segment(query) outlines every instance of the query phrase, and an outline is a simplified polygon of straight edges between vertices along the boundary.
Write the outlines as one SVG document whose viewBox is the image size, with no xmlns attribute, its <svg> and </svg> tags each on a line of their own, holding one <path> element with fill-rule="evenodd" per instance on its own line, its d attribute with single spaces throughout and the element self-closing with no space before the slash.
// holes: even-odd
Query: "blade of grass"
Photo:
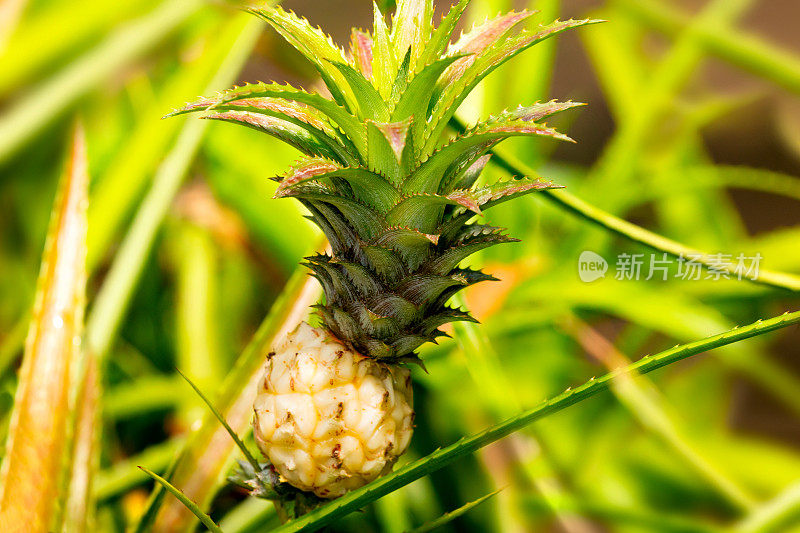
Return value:
<svg viewBox="0 0 800 533">
<path fill-rule="evenodd" d="M 169 410 L 177 408 L 186 401 L 186 394 L 183 390 L 179 379 L 175 376 L 155 375 L 145 375 L 133 381 L 120 384 L 106 391 L 104 397 L 104 415 L 107 420 L 117 422 L 149 412 Z"/>
<path fill-rule="evenodd" d="M 240 434 L 249 425 L 252 415 L 252 407 L 266 352 L 270 346 L 289 333 L 306 317 L 310 306 L 317 302 L 322 292 L 316 280 L 309 278 L 303 269 L 298 268 L 272 307 L 269 314 L 222 384 L 215 402 L 216 408 L 225 418 L 233 430 Z M 206 509 L 225 476 L 226 469 L 234 451 L 234 443 L 225 429 L 221 427 L 216 417 L 209 413 L 203 419 L 200 425 L 189 437 L 178 458 L 174 475 L 170 477 L 171 482 L 200 504 L 201 509 Z M 177 502 L 165 502 L 160 510 L 156 504 L 148 510 L 147 517 L 158 513 L 155 524 L 140 522 L 137 531 L 155 531 L 172 532 L 185 531 L 193 525 L 192 516 Z"/>
<path fill-rule="evenodd" d="M 142 484 L 150 478 L 137 466 L 141 465 L 155 472 L 165 472 L 182 444 L 181 439 L 171 439 L 159 444 L 155 445 L 148 448 L 138 455 L 116 462 L 108 469 L 98 473 L 94 482 L 94 490 L 96 499 L 101 503 L 121 495 L 133 488 Z"/>
<path fill-rule="evenodd" d="M 412 530 L 410 533 L 426 533 L 433 531 L 446 525 L 480 505 L 499 493 L 501 491 L 499 490 L 485 495 L 478 499 L 468 503 L 461 507 L 455 510 L 445 514 L 437 519 L 429 522 Z"/>
<path fill-rule="evenodd" d="M 274 519 L 277 520 L 277 516 L 274 505 L 272 502 L 258 498 L 248 498 L 230 511 L 224 516 L 220 522 L 220 527 L 227 533 L 252 533 L 256 531 L 264 531 L 268 522 Z"/>
<path fill-rule="evenodd" d="M 641 423 L 666 444 L 736 509 L 745 512 L 752 510 L 755 506 L 755 500 L 713 464 L 708 459 L 688 437 L 675 418 L 667 409 L 653 384 L 645 377 L 631 373 L 621 376 L 611 384 L 611 390 L 628 409 Z M 598 332 L 572 314 L 562 321 L 562 327 L 589 353 L 596 359 L 604 364 L 610 371 L 630 365 L 630 361 L 610 342 Z"/>
<path fill-rule="evenodd" d="M 697 257 L 696 261 L 705 266 L 725 271 L 734 277 L 738 276 L 735 265 L 722 266 L 713 261 L 713 255 L 689 247 L 619 218 L 591 204 L 564 190 L 554 191 L 542 190 L 540 195 L 559 206 L 605 229 L 630 240 L 676 257 Z M 800 276 L 761 268 L 760 273 L 744 273 L 743 278 L 752 282 L 796 292 L 800 291 Z M 538 175 L 536 171 L 503 149 L 496 148 L 492 150 L 494 157 L 490 160 L 512 175 L 534 177 Z M 463 131 L 464 124 L 456 121 L 457 129 Z"/>
<path fill-rule="evenodd" d="M 775 83 L 795 93 L 800 93 L 800 57 L 741 30 L 712 26 L 707 28 L 699 27 L 695 29 L 696 37 L 708 52 L 737 66 Z M 691 23 L 691 17 L 668 3 L 651 0 L 615 0 L 615 4 L 644 24 L 668 35 L 675 35 Z"/>
<path fill-rule="evenodd" d="M 202 0 L 172 0 L 161 5 L 150 13 L 118 30 L 99 45 L 43 83 L 28 92 L 0 117 L 0 165 L 4 162 L 49 123 L 61 114 L 81 96 L 107 78 L 123 65 L 143 54 L 176 28 L 203 4 Z"/>
<path fill-rule="evenodd" d="M 86 370 L 81 385 L 77 405 L 77 412 L 74 418 L 74 428 L 71 468 L 65 510 L 61 529 L 62 533 L 79 533 L 93 530 L 95 504 L 94 489 L 94 480 L 99 464 L 99 450 L 100 424 L 99 409 L 101 392 L 99 371 L 96 358 L 89 356 Z"/>
<path fill-rule="evenodd" d="M 54 525 L 64 474 L 63 467 L 67 462 L 64 455 L 69 429 L 71 386 L 79 359 L 85 300 L 86 271 L 85 267 L 87 222 L 86 217 L 89 178 L 83 129 L 76 125 L 68 162 L 51 218 L 38 284 L 35 304 L 21 368 L 4 460 L 0 474 L 0 530 L 11 531 L 13 525 L 25 523 L 31 532 L 50 530 Z"/>
<path fill-rule="evenodd" d="M 631 365 L 587 382 L 579 387 L 570 389 L 530 410 L 473 436 L 465 438 L 447 447 L 440 449 L 417 461 L 407 464 L 394 472 L 344 496 L 274 530 L 279 533 L 314 531 L 352 512 L 403 486 L 444 467 L 456 460 L 506 436 L 530 424 L 580 402 L 608 389 L 612 381 L 620 376 L 634 372 L 645 374 L 709 350 L 737 342 L 800 323 L 800 310 L 729 331 L 643 358 Z"/>
<path fill-rule="evenodd" d="M 628 183 L 639 167 L 638 160 L 655 125 L 669 108 L 678 93 L 695 74 L 704 57 L 703 51 L 696 36 L 697 29 L 711 27 L 726 28 L 742 15 L 754 0 L 711 0 L 695 18 L 683 29 L 674 45 L 646 79 L 646 84 L 637 91 L 636 106 L 632 114 L 616 118 L 620 126 L 589 177 L 595 186 L 608 186 L 608 191 L 625 191 L 622 187 L 612 187 L 611 184 Z M 619 193 L 612 196 L 617 199 Z"/>
<path fill-rule="evenodd" d="M 192 500 L 188 498 L 179 490 L 162 477 L 143 467 L 140 467 L 146 474 L 152 478 L 169 492 L 197 517 L 200 521 L 208 530 L 213 532 L 222 533 L 222 529 L 207 515 L 201 511 L 199 507 Z"/>
<path fill-rule="evenodd" d="M 630 526 L 642 531 L 658 531 L 662 533 L 722 533 L 729 530 L 695 519 L 682 517 L 672 514 L 653 512 L 646 509 L 611 506 L 605 504 L 584 499 L 579 502 L 573 501 L 567 501 L 561 502 L 559 507 L 562 512 L 572 512 L 585 514 L 599 520 L 603 520 L 621 529 L 625 526 Z M 533 512 L 550 510 L 544 504 L 531 498 L 526 502 Z"/>
<path fill-rule="evenodd" d="M 65 64 L 78 48 L 94 39 L 100 41 L 104 33 L 109 33 L 122 21 L 133 19 L 152 8 L 156 2 L 149 0 L 142 2 L 135 0 L 122 0 L 111 3 L 100 0 L 82 0 L 80 4 L 65 1 L 51 2 L 46 8 L 37 10 L 25 19 L 14 35 L 8 35 L 9 39 L 4 49 L 2 43 L 3 37 L 2 22 L 0 22 L 0 61 L 4 74 L 0 80 L 0 96 L 6 97 L 8 93 L 34 82 L 35 77 L 59 61 Z M 27 0 L 11 0 L 0 5 L 22 3 Z"/>
<path fill-rule="evenodd" d="M 787 531 L 790 525 L 796 527 L 800 518 L 800 483 L 791 486 L 774 498 L 757 509 L 734 527 L 733 531 L 744 533 L 763 533 Z"/>
<path fill-rule="evenodd" d="M 18 22 L 27 3 L 27 0 L 7 0 L 0 5 L 0 50 L 3 50 L 8 40 L 14 32 Z"/>
<path fill-rule="evenodd" d="M 196 385 L 181 371 L 177 371 L 203 401 L 218 421 L 227 432 L 236 445 L 256 472 L 260 471 L 261 467 L 257 459 L 251 453 L 222 415 L 214 406 L 214 405 Z"/>
<path fill-rule="evenodd" d="M 498 354 L 484 330 L 475 323 L 462 322 L 453 324 L 456 340 L 465 357 L 465 365 L 469 374 L 497 420 L 505 419 L 520 411 L 522 406 L 517 396 L 513 393 L 515 389 L 502 368 Z M 537 435 L 531 434 L 531 442 L 511 447 L 513 457 L 521 466 L 522 473 L 528 481 L 542 496 L 545 501 L 570 497 L 564 492 L 563 483 L 548 457 Z M 559 514 L 554 507 L 553 512 L 564 532 L 573 533 L 589 531 L 589 527 L 573 517 L 566 517 Z M 533 458 L 523 456 L 520 450 L 532 448 L 541 451 Z M 465 303 L 459 294 L 450 299 L 455 306 L 462 307 Z"/>
<path fill-rule="evenodd" d="M 215 38 L 204 42 L 200 52 L 190 62 L 182 61 L 180 67 L 147 102 L 136 109 L 136 121 L 125 142 L 98 180 L 92 191 L 93 202 L 89 212 L 88 269 L 92 272 L 118 237 L 123 227 L 133 215 L 153 176 L 153 170 L 157 168 L 171 147 L 184 124 L 181 120 L 159 120 L 166 110 L 185 100 L 187 94 L 196 94 L 222 89 L 221 83 L 215 87 L 210 84 L 230 50 L 230 45 L 241 30 L 236 21 L 221 18 L 214 30 Z M 195 53 L 199 42 L 192 40 L 175 52 L 182 57 Z M 93 223 L 96 219 L 103 223 Z"/>
<path fill-rule="evenodd" d="M 177 366 L 193 376 L 202 387 L 209 387 L 226 372 L 220 347 L 218 326 L 220 321 L 217 315 L 218 305 L 218 262 L 217 251 L 210 235 L 204 230 L 188 223 L 180 223 L 173 233 L 175 238 L 167 241 L 175 255 L 174 260 L 177 264 L 176 324 L 178 344 L 177 357 Z M 203 409 L 194 395 L 188 395 L 183 415 L 189 421 L 199 418 Z"/>
<path fill-rule="evenodd" d="M 89 348 L 102 359 L 107 353 L 125 314 L 129 301 L 165 216 L 196 154 L 207 127 L 207 121 L 194 120 L 186 123 L 179 136 L 174 147 L 157 171 L 151 188 L 144 200 L 117 254 L 103 285 L 98 294 L 87 323 L 87 340 Z M 208 88 L 214 90 L 230 85 L 248 57 L 263 27 L 261 22 L 246 14 L 239 14 L 235 23 L 241 25 L 241 31 L 231 46 L 230 52 Z"/>
<path fill-rule="evenodd" d="M 14 364 L 24 344 L 30 320 L 30 317 L 26 315 L 7 333 L 0 344 L 0 376 L 5 375 L 6 371 Z"/>
<path fill-rule="evenodd" d="M 622 120 L 637 112 L 639 94 L 647 75 L 647 59 L 637 45 L 641 36 L 641 28 L 625 18 L 599 13 L 596 18 L 608 18 L 610 23 L 596 26 L 590 31 L 580 32 L 579 36 L 584 43 L 585 51 L 590 59 L 597 78 L 603 90 L 605 98 L 614 116 Z"/>
</svg>

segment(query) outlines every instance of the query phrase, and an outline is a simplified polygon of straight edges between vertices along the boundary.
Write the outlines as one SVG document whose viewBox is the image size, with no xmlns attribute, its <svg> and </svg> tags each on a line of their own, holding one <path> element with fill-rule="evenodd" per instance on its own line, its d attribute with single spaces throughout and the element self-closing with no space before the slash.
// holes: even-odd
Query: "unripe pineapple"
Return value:
<svg viewBox="0 0 800 533">
<path fill-rule="evenodd" d="M 478 182 L 493 147 L 511 136 L 542 136 L 571 139 L 536 121 L 579 104 L 550 101 L 503 112 L 454 137 L 445 133 L 459 106 L 484 77 L 518 53 L 564 30 L 593 21 L 558 21 L 533 31 L 513 29 L 533 14 L 524 10 L 496 17 L 453 39 L 453 34 L 470 0 L 460 0 L 434 29 L 432 0 L 401 0 L 389 26 L 376 5 L 373 33 L 354 29 L 348 54 L 322 32 L 294 14 L 275 7 L 252 9 L 315 65 L 330 95 L 317 94 L 274 83 L 248 84 L 186 106 L 174 114 L 204 110 L 207 118 L 243 124 L 279 138 L 306 155 L 281 178 L 276 197 L 295 197 L 308 209 L 310 219 L 327 235 L 332 252 L 307 258 L 307 265 L 323 286 L 326 304 L 317 306 L 324 328 L 301 327 L 268 359 L 256 406 L 255 435 L 263 452 L 286 482 L 322 497 L 336 497 L 385 473 L 409 444 L 412 414 L 408 371 L 397 365 L 419 361 L 416 349 L 444 334 L 439 328 L 449 322 L 474 320 L 467 312 L 447 306 L 448 299 L 465 287 L 494 278 L 479 271 L 458 267 L 468 256 L 486 248 L 513 240 L 499 228 L 475 222 L 475 218 L 499 203 L 555 185 L 526 177 L 485 185 Z"/>
<path fill-rule="evenodd" d="M 303 323 L 281 346 L 269 354 L 255 404 L 255 434 L 257 442 L 264 454 L 286 480 L 299 489 L 315 493 L 319 498 L 334 498 L 371 481 L 390 468 L 397 458 L 405 452 L 411 439 L 413 418 L 411 380 L 409 370 L 395 365 L 388 365 L 362 355 L 344 346 L 328 332 Z"/>
</svg>

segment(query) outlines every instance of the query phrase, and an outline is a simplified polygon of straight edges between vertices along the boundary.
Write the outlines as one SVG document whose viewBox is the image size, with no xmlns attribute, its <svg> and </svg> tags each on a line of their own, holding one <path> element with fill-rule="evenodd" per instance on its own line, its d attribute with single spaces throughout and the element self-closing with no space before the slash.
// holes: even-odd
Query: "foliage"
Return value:
<svg viewBox="0 0 800 533">
<path fill-rule="evenodd" d="M 11 500 L 27 502 L 22 514 L 28 530 L 121 531 L 128 529 L 186 531 L 218 522 L 225 532 L 310 529 L 402 531 L 437 526 L 462 531 L 605 528 L 611 531 L 788 531 L 798 527 L 800 460 L 795 444 L 767 426 L 797 425 L 800 383 L 789 364 L 797 334 L 796 313 L 800 274 L 797 220 L 754 234 L 746 229 L 757 193 L 774 210 L 798 199 L 797 177 L 776 171 L 772 160 L 743 167 L 720 161 L 703 139 L 708 127 L 725 119 L 757 138 L 743 110 L 750 99 L 721 95 L 702 81 L 702 67 L 713 57 L 791 99 L 800 94 L 800 55 L 744 30 L 740 20 L 758 2 L 713 0 L 693 16 L 665 0 L 609 0 L 595 11 L 573 13 L 568 2 L 536 0 L 510 18 L 494 16 L 512 8 L 510 0 L 462 0 L 446 18 L 449 1 L 407 19 L 369 14 L 370 2 L 352 2 L 365 27 L 376 23 L 369 59 L 366 31 L 353 34 L 353 59 L 323 33 L 271 7 L 257 8 L 263 22 L 228 5 L 168 0 L 12 1 L 0 15 L 0 368 L 3 453 L 0 529 L 14 531 Z M 361 174 L 343 170 L 355 166 L 385 175 L 388 184 L 405 162 L 394 132 L 403 132 L 433 168 L 440 134 L 454 136 L 449 150 L 461 150 L 458 132 L 498 109 L 510 108 L 473 132 L 486 135 L 498 121 L 510 124 L 553 107 L 516 109 L 521 102 L 549 102 L 551 94 L 590 104 L 551 119 L 580 143 L 568 150 L 534 132 L 493 150 L 475 187 L 492 195 L 492 184 L 524 176 L 566 185 L 493 208 L 485 217 L 522 242 L 480 251 L 470 260 L 502 281 L 468 288 L 461 301 L 482 324 L 459 323 L 422 353 L 428 372 L 413 370 L 419 415 L 410 457 L 389 476 L 282 526 L 270 502 L 250 500 L 225 481 L 242 457 L 227 431 L 180 378 L 176 366 L 193 378 L 244 445 L 254 450 L 247 428 L 264 348 L 302 319 L 321 291 L 296 265 L 305 254 L 325 251 L 303 208 L 270 197 L 301 195 L 311 183 L 276 184 L 266 178 L 281 174 L 301 152 L 336 162 L 334 172 L 357 188 Z M 702 267 L 699 281 L 680 279 L 675 258 L 666 281 L 604 279 L 584 284 L 576 274 L 580 254 L 588 249 L 613 262 L 621 254 L 689 258 Z M 550 89 L 550 80 L 578 66 L 555 60 L 555 49 L 584 53 L 602 93 Z M 195 94 L 211 119 L 243 121 L 291 140 L 295 148 L 219 121 L 158 119 Z M 540 23 L 571 16 L 610 22 L 581 29 L 571 40 L 548 40 L 519 55 L 543 30 Z M 577 162 L 570 154 L 591 149 L 585 131 L 596 129 L 605 102 L 616 129 L 592 163 Z M 26 440 L 43 449 L 49 467 L 19 461 L 21 435 L 43 421 L 55 432 Z M 74 294 L 64 329 L 47 320 L 49 290 Z M 719 254 L 754 256 L 763 255 L 761 272 L 739 275 L 735 265 L 717 265 Z M 270 23 L 313 59 L 320 84 L 275 37 Z M 73 227 L 68 241 L 54 240 L 61 214 L 84 211 L 88 228 Z M 318 92 L 254 80 L 266 63 L 277 80 L 291 79 Z M 86 129 L 87 173 L 82 172 L 80 134 L 70 143 L 76 114 Z M 83 304 L 78 294 L 88 275 L 87 327 L 77 351 Z M 367 191 L 374 207 L 386 206 L 394 186 Z M 251 106 L 251 96 L 297 99 L 298 104 Z M 334 19 L 323 1 L 306 14 L 313 21 Z M 417 192 L 444 195 L 422 176 L 412 185 Z M 403 122 L 428 103 L 429 124 Z M 502 46 L 482 48 L 486 34 L 505 34 Z M 407 43 L 408 57 L 396 57 L 390 43 Z M 664 50 L 645 46 L 655 33 L 664 38 Z M 405 67 L 414 74 L 407 87 L 396 73 Z M 386 140 L 382 151 L 366 150 L 371 139 Z M 452 44 L 443 27 L 465 30 Z M 417 2 L 401 1 L 399 13 L 411 13 Z M 78 198 L 91 177 L 88 206 Z M 235 82 L 245 88 L 212 96 Z M 86 272 L 77 268 L 86 247 Z M 394 2 L 379 2 L 388 16 Z M 514 23 L 523 33 L 503 32 Z"/>
</svg>

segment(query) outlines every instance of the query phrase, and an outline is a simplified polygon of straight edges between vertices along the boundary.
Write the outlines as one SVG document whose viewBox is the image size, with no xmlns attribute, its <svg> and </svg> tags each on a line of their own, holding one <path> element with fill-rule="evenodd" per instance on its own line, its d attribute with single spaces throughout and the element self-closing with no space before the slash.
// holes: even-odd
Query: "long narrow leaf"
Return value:
<svg viewBox="0 0 800 533">
<path fill-rule="evenodd" d="M 723 270 L 737 277 L 736 265 L 721 266 L 713 261 L 712 255 L 698 250 L 657 234 L 613 215 L 563 190 L 556 191 L 542 190 L 542 196 L 573 213 L 593 223 L 630 240 L 677 257 L 697 257 L 697 262 L 707 267 Z M 788 273 L 774 271 L 762 268 L 758 273 L 748 272 L 743 274 L 742 278 L 756 283 L 789 290 L 795 292 L 800 291 L 800 276 Z M 491 161 L 513 175 L 537 176 L 537 172 L 506 151 L 495 147 L 492 151 L 494 155 Z M 464 131 L 465 127 L 459 120 L 452 121 L 458 130 Z"/>
<path fill-rule="evenodd" d="M 153 184 L 135 218 L 130 229 L 117 254 L 115 260 L 97 297 L 87 324 L 87 339 L 89 348 L 101 358 L 106 354 L 119 327 L 136 284 L 162 222 L 185 176 L 203 137 L 207 123 L 200 121 L 191 121 L 183 128 L 174 148 L 167 157 L 156 174 Z M 242 28 L 231 48 L 228 57 L 210 85 L 215 89 L 228 85 L 237 74 L 246 60 L 261 31 L 262 24 L 243 13 L 238 21 Z"/>
<path fill-rule="evenodd" d="M 230 426 L 222 415 L 215 407 L 214 405 L 200 389 L 184 374 L 178 370 L 178 372 L 188 383 L 207 406 L 214 416 L 227 432 L 236 445 L 242 452 L 255 471 L 259 471 L 260 467 L 259 463 L 240 439 L 237 434 Z"/>
<path fill-rule="evenodd" d="M 219 527 L 209 516 L 202 512 L 196 504 L 188 498 L 178 489 L 172 485 L 165 479 L 149 470 L 143 467 L 140 467 L 146 474 L 152 478 L 169 492 L 188 509 L 192 512 L 209 531 L 223 533 Z"/>
<path fill-rule="evenodd" d="M 737 29 L 714 27 L 694 29 L 697 37 L 708 52 L 735 65 L 776 83 L 795 93 L 800 93 L 800 57 L 786 50 L 767 42 L 756 36 Z M 691 23 L 691 17 L 675 8 L 671 4 L 649 0 L 615 0 L 622 7 L 638 21 L 669 35 L 674 35 L 680 32 Z"/>
<path fill-rule="evenodd" d="M 112 74 L 123 65 L 147 51 L 177 27 L 202 4 L 202 0 L 171 0 L 140 19 L 134 21 L 120 29 L 95 48 L 26 94 L 0 118 L 0 163 L 4 162 L 52 120 L 58 116 L 86 92 Z"/>
<path fill-rule="evenodd" d="M 94 478 L 98 469 L 99 457 L 100 417 L 99 409 L 101 392 L 99 370 L 96 358 L 91 354 L 87 354 L 87 367 L 80 387 L 74 422 L 73 445 L 65 510 L 62 522 L 62 533 L 79 533 L 93 529 L 94 509 L 95 500 L 94 493 Z"/>
<path fill-rule="evenodd" d="M 53 529 L 63 475 L 70 409 L 71 383 L 79 355 L 85 303 L 86 272 L 85 267 L 86 250 L 88 177 L 85 145 L 82 128 L 78 127 L 75 132 L 68 163 L 52 215 L 37 288 L 36 300 L 19 378 L 6 453 L 0 475 L 0 530 L 9 531 L 24 523 L 30 532 L 47 531 Z"/>
<path fill-rule="evenodd" d="M 215 402 L 218 410 L 226 419 L 233 430 L 238 433 L 242 432 L 250 423 L 257 382 L 261 377 L 261 370 L 266 350 L 279 339 L 291 332 L 306 316 L 309 306 L 317 302 L 321 292 L 319 285 L 302 270 L 298 269 L 247 348 L 239 358 L 235 367 L 229 374 L 222 386 Z M 179 487 L 203 509 L 207 507 L 224 478 L 225 471 L 234 450 L 234 442 L 213 414 L 207 414 L 198 429 L 194 431 L 180 453 L 174 474 L 170 478 L 171 482 Z M 156 520 L 152 531 L 168 532 L 185 531 L 194 523 L 192 516 L 176 501 L 166 501 L 160 511 L 157 507 L 148 510 L 148 514 L 156 514 Z M 147 524 L 140 524 L 139 531 L 149 530 Z"/>
<path fill-rule="evenodd" d="M 436 451 L 420 460 L 410 463 L 391 474 L 377 480 L 275 530 L 279 533 L 314 531 L 368 504 L 393 491 L 444 467 L 456 460 L 506 436 L 528 425 L 607 390 L 616 377 L 634 372 L 645 374 L 709 350 L 774 331 L 800 322 L 800 311 L 756 323 L 691 343 L 679 346 L 655 355 L 644 357 L 632 365 L 591 380 L 576 388 L 572 388 L 528 411 L 473 436 L 462 439 L 454 444 Z"/>
<path fill-rule="evenodd" d="M 466 504 L 456 510 L 449 512 L 438 518 L 412 530 L 411 533 L 428 533 L 446 525 L 480 505 L 499 493 L 499 490 L 485 495 L 484 496 Z"/>
</svg>

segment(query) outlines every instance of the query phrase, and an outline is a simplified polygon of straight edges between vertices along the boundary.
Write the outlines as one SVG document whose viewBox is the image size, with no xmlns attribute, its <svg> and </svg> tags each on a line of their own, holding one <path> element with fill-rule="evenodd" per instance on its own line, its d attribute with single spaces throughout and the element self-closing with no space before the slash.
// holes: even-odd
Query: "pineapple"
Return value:
<svg viewBox="0 0 800 533">
<path fill-rule="evenodd" d="M 460 289 L 495 278 L 480 271 L 458 266 L 469 256 L 490 246 L 515 241 L 501 229 L 477 221 L 484 211 L 500 203 L 555 185 L 526 177 L 482 185 L 478 181 L 494 146 L 512 136 L 542 136 L 563 140 L 571 139 L 541 123 L 542 119 L 580 104 L 551 101 L 501 112 L 455 136 L 447 129 L 462 101 L 491 71 L 526 49 L 566 29 L 594 22 L 586 20 L 557 21 L 533 31 L 514 31 L 532 12 L 514 12 L 491 19 L 454 39 L 453 34 L 470 0 L 460 0 L 434 29 L 432 0 L 400 0 L 389 25 L 376 5 L 372 34 L 354 28 L 348 54 L 304 19 L 276 7 L 251 8 L 315 65 L 329 94 L 314 93 L 276 83 L 251 83 L 193 103 L 173 114 L 205 111 L 204 118 L 243 124 L 289 143 L 305 155 L 278 180 L 276 198 L 296 198 L 329 240 L 331 252 L 308 257 L 305 264 L 324 287 L 325 303 L 316 307 L 323 326 L 302 325 L 269 354 L 255 404 L 254 432 L 259 446 L 283 482 L 322 498 L 335 498 L 386 473 L 407 448 L 412 432 L 413 410 L 408 363 L 420 363 L 417 349 L 445 334 L 438 328 L 453 321 L 474 321 L 470 314 L 447 303 Z"/>
</svg>

